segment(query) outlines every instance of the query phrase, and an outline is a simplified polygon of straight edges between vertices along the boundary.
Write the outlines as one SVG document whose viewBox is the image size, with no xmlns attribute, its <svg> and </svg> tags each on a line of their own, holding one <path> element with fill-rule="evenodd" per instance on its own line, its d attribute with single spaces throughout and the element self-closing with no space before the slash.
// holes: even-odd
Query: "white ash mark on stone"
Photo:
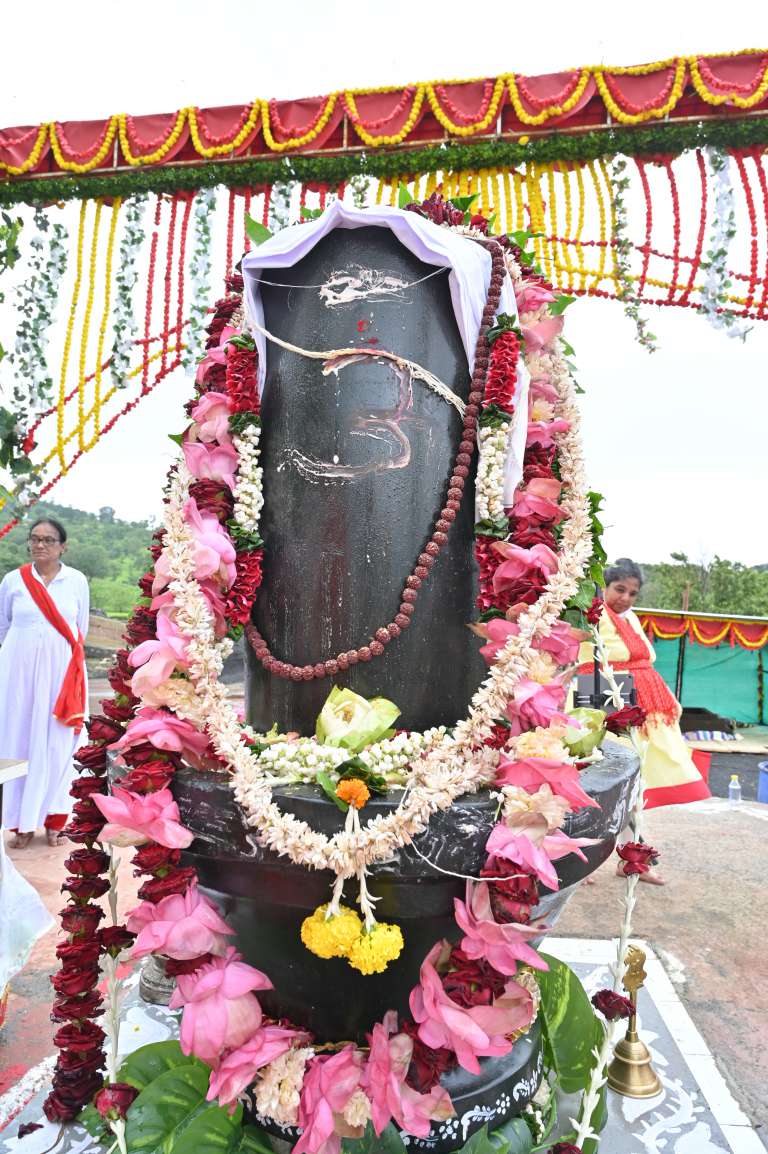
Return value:
<svg viewBox="0 0 768 1154">
<path fill-rule="evenodd" d="M 395 273 L 353 264 L 347 269 L 334 270 L 326 281 L 319 287 L 318 294 L 325 306 L 332 309 L 366 300 L 376 303 L 406 300 L 404 292 L 410 286 L 408 282 Z"/>
</svg>

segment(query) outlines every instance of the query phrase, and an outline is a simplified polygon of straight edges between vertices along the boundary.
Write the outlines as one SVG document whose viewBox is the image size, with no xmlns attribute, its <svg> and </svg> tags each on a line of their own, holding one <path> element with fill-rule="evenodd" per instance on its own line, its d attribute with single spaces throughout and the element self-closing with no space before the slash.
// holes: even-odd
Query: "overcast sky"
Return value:
<svg viewBox="0 0 768 1154">
<path fill-rule="evenodd" d="M 382 3 L 295 0 L 283 6 L 231 0 L 225 5 L 177 0 L 61 4 L 38 0 L 33 9 L 19 4 L 6 7 L 0 123 L 26 125 L 43 119 L 98 118 L 117 111 L 162 112 L 181 106 L 244 103 L 256 96 L 301 97 L 335 88 L 486 75 L 514 69 L 529 74 L 589 63 L 631 64 L 679 53 L 727 51 L 768 45 L 768 5 L 752 0 L 737 5 L 650 0 L 630 8 L 611 2 L 550 2 L 536 6 L 498 0 L 494 5 L 420 4 L 405 0 Z M 744 345 L 708 328 L 702 318 L 682 309 L 659 310 L 650 315 L 661 349 L 651 357 L 634 342 L 632 328 L 617 303 L 583 299 L 568 309 L 566 334 L 576 349 L 583 399 L 585 445 L 592 484 L 607 496 L 607 551 L 656 562 L 681 549 L 696 557 L 718 554 L 751 564 L 768 560 L 765 528 L 768 325 L 759 323 Z M 120 516 L 138 518 L 159 512 L 160 488 L 172 447 L 165 432 L 177 430 L 190 385 L 183 377 L 165 383 L 56 487 L 52 499 L 90 509 L 112 504 Z"/>
</svg>

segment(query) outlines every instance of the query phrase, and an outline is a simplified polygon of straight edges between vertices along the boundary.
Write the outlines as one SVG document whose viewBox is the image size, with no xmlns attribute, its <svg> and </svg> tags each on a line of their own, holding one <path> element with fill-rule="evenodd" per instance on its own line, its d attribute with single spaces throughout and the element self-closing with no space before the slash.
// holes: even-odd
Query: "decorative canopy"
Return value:
<svg viewBox="0 0 768 1154">
<path fill-rule="evenodd" d="M 760 618 L 702 613 L 692 613 L 650 609 L 638 609 L 637 614 L 649 638 L 665 640 L 679 639 L 687 635 L 690 642 L 710 647 L 725 643 L 756 651 L 768 644 L 768 619 Z"/>
</svg>

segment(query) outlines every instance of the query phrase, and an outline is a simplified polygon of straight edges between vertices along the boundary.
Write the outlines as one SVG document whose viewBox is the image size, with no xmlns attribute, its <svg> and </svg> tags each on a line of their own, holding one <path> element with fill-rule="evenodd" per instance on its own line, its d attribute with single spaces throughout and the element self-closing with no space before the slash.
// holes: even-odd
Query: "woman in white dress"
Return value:
<svg viewBox="0 0 768 1154">
<path fill-rule="evenodd" d="M 7 574 L 0 584 L 0 757 L 28 761 L 28 775 L 7 784 L 3 792 L 2 824 L 16 833 L 12 848 L 23 848 L 31 843 L 35 830 L 44 825 L 49 845 L 58 845 L 70 810 L 69 791 L 74 771 L 72 757 L 78 745 L 87 704 L 83 646 L 89 619 L 89 591 L 86 576 L 61 562 L 66 548 L 66 529 L 56 521 L 45 518 L 31 527 L 28 545 L 33 562 Z"/>
</svg>

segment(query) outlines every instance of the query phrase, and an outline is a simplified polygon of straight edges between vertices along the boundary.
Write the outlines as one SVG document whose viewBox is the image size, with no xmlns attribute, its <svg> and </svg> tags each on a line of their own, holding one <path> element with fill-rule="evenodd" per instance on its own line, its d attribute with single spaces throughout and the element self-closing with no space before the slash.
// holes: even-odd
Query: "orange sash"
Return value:
<svg viewBox="0 0 768 1154">
<path fill-rule="evenodd" d="M 64 725 L 75 729 L 76 734 L 81 731 L 85 716 L 86 692 L 84 640 L 78 627 L 77 641 L 72 636 L 71 631 L 44 585 L 33 576 L 31 562 L 20 567 L 20 574 L 31 597 L 48 622 L 70 645 L 72 653 L 52 715 Z"/>
</svg>

